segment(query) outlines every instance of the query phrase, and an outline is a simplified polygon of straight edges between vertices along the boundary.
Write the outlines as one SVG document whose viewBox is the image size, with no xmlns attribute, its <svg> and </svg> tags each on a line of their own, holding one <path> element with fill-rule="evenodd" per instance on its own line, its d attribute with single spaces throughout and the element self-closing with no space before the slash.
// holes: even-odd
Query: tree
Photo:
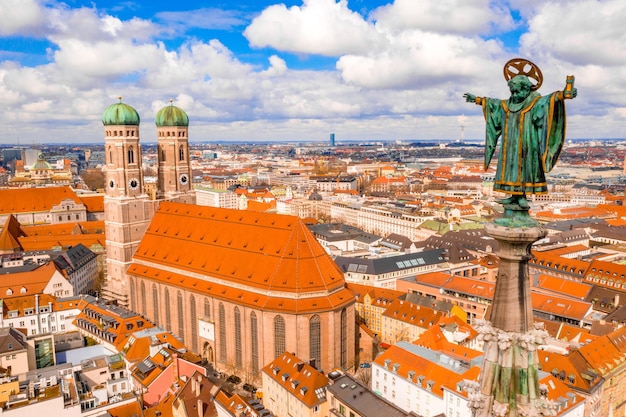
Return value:
<svg viewBox="0 0 626 417">
<path fill-rule="evenodd" d="M 90 190 L 94 191 L 98 189 L 103 189 L 105 186 L 105 175 L 103 171 L 99 169 L 88 169 L 81 172 L 80 176 L 82 180 L 87 186 Z"/>
</svg>

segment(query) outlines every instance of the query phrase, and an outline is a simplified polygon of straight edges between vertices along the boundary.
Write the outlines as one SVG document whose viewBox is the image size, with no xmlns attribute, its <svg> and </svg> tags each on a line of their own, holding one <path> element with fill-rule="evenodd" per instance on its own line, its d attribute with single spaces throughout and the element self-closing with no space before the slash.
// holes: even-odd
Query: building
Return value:
<svg viewBox="0 0 626 417">
<path fill-rule="evenodd" d="M 102 118 L 105 137 L 106 186 L 104 201 L 107 255 L 106 280 L 102 290 L 102 296 L 107 300 L 114 300 L 123 306 L 128 306 L 128 277 L 126 273 L 136 249 L 161 201 L 178 201 L 186 203 L 195 203 L 195 196 L 191 184 L 191 170 L 188 141 L 188 118 L 185 112 L 172 104 L 161 109 L 156 116 L 158 148 L 158 183 L 156 193 L 147 194 L 143 180 L 142 159 L 139 132 L 140 117 L 135 109 L 123 102 L 112 104 L 104 112 Z"/>
<path fill-rule="evenodd" d="M 87 221 L 87 209 L 81 200 L 69 186 L 55 187 L 8 189 L 0 189 L 0 223 L 5 223 L 8 216 L 13 215 L 21 225 L 37 225 L 79 222 Z"/>
<path fill-rule="evenodd" d="M 290 216 L 163 202 L 154 217 L 135 254 L 133 262 L 128 270 L 131 308 L 179 336 L 192 351 L 200 353 L 219 369 L 251 376 L 251 382 L 258 377 L 261 367 L 288 350 L 307 361 L 314 361 L 318 369 L 347 368 L 353 365 L 355 328 L 354 295 L 346 288 L 343 274 L 317 241 L 300 218 Z"/>
<path fill-rule="evenodd" d="M 336 257 L 335 261 L 344 274 L 346 282 L 391 289 L 397 289 L 396 281 L 409 277 L 413 277 L 430 272 L 447 269 L 447 258 L 443 249 L 434 249 L 421 252 L 384 257 L 357 258 L 341 256 Z"/>
<path fill-rule="evenodd" d="M 26 339 L 26 335 L 12 327 L 2 327 L 0 330 L 0 367 L 7 370 L 10 375 L 18 375 L 29 371 L 28 356 L 28 345 Z"/>
<path fill-rule="evenodd" d="M 373 392 L 359 381 L 358 381 L 346 373 L 334 381 L 333 385 L 329 386 L 327 390 L 327 400 L 330 409 L 328 415 L 332 417 L 405 417 L 412 416 L 417 417 L 416 414 L 404 411 L 396 405 L 396 403 L 388 400 Z"/>
<path fill-rule="evenodd" d="M 309 417 L 324 416 L 328 415 L 328 408 L 326 398 L 326 389 L 330 382 L 329 378 L 312 366 L 304 362 L 290 352 L 286 352 L 272 361 L 262 369 L 263 400 L 267 408 L 277 417 L 286 417 L 290 416 Z"/>
<path fill-rule="evenodd" d="M 70 248 L 62 254 L 52 259 L 56 265 L 68 279 L 73 288 L 74 294 L 85 294 L 96 289 L 97 287 L 99 275 L 98 264 L 98 256 L 92 251 L 82 244 L 79 244 Z"/>
</svg>

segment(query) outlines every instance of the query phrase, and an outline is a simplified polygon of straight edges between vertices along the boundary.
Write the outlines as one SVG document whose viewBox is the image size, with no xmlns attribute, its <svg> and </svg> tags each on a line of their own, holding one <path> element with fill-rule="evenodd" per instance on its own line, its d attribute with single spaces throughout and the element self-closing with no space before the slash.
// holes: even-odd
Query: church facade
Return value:
<svg viewBox="0 0 626 417">
<path fill-rule="evenodd" d="M 161 110 L 156 117 L 159 149 L 157 193 L 147 193 L 143 183 L 139 134 L 139 114 L 121 101 L 107 108 L 104 114 L 107 189 L 105 199 L 105 220 L 107 240 L 107 278 L 102 297 L 128 307 L 181 338 L 188 348 L 204 357 L 220 370 L 241 375 L 244 380 L 258 381 L 262 367 L 288 350 L 324 372 L 338 367 L 346 369 L 354 365 L 355 349 L 355 298 L 346 286 L 343 274 L 301 220 L 294 216 L 197 206 L 191 183 L 188 140 L 188 118 L 183 111 L 171 105 Z"/>
<path fill-rule="evenodd" d="M 156 194 L 147 193 L 143 178 L 142 159 L 139 130 L 140 116 L 134 108 L 122 102 L 121 97 L 119 102 L 108 107 L 102 115 L 105 136 L 106 188 L 104 201 L 107 254 L 107 274 L 101 297 L 108 301 L 114 301 L 123 306 L 128 307 L 128 292 L 126 271 L 132 260 L 133 255 L 160 203 L 164 201 L 176 201 L 192 204 L 196 202 L 191 182 L 191 165 L 189 159 L 188 134 L 188 118 L 185 112 L 172 104 L 161 109 L 156 116 L 159 155 L 158 160 L 158 181 Z"/>
</svg>

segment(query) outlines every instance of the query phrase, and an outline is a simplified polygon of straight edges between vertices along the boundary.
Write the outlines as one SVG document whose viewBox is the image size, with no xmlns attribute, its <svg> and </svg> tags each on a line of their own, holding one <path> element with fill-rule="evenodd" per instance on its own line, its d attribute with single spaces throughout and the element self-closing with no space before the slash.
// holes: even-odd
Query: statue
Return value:
<svg viewBox="0 0 626 417">
<path fill-rule="evenodd" d="M 511 94 L 508 100 L 476 96 L 470 93 L 463 94 L 466 101 L 482 106 L 486 124 L 485 155 L 485 170 L 487 169 L 494 153 L 498 139 L 502 136 L 500 152 L 493 189 L 512 195 L 499 201 L 505 208 L 505 217 L 520 219 L 522 226 L 529 221 L 527 194 L 536 194 L 547 193 L 546 173 L 554 168 L 565 140 L 565 99 L 572 99 L 577 96 L 577 90 L 573 87 L 574 77 L 568 75 L 565 89 L 542 97 L 537 91 L 544 80 L 539 68 L 528 60 L 517 58 L 505 63 L 504 72 Z M 511 225 L 509 221 L 501 224 Z"/>
</svg>

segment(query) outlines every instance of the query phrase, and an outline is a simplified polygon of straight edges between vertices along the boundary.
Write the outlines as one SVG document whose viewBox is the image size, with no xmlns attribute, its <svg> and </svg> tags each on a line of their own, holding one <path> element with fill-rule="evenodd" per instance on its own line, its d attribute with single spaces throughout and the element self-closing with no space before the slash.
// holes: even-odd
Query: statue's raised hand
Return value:
<svg viewBox="0 0 626 417">
<path fill-rule="evenodd" d="M 470 102 L 474 103 L 476 98 L 476 96 L 470 93 L 466 93 L 462 96 L 466 99 L 466 102 Z"/>
</svg>

